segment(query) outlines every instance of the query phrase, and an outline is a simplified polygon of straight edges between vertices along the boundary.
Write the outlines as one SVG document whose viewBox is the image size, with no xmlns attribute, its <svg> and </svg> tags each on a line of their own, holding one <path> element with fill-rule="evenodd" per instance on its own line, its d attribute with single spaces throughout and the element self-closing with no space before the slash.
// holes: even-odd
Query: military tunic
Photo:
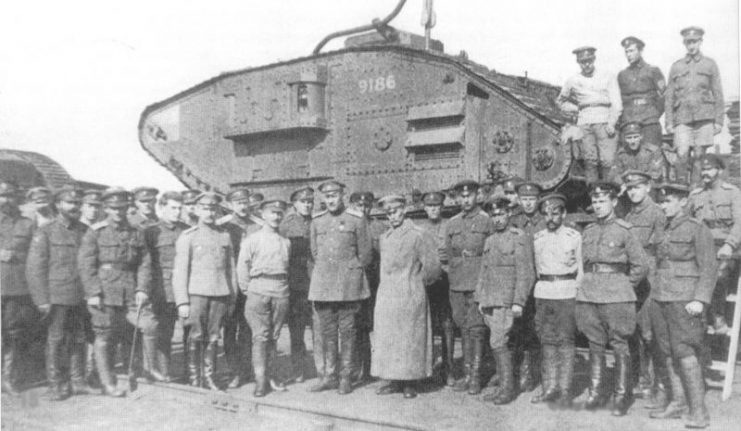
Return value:
<svg viewBox="0 0 741 431">
<path fill-rule="evenodd" d="M 648 259 L 640 243 L 630 231 L 630 224 L 612 215 L 587 227 L 583 234 L 583 257 L 585 273 L 584 279 L 577 293 L 577 303 L 576 312 L 578 329 L 589 338 L 591 352 L 603 353 L 606 345 L 610 343 L 617 354 L 628 354 L 626 339 L 634 333 L 636 324 L 635 295 L 634 288 L 648 273 Z"/>
<path fill-rule="evenodd" d="M 2 298 L 2 334 L 4 339 L 9 336 L 13 337 L 22 334 L 34 322 L 38 320 L 38 314 L 31 298 L 25 275 L 25 270 L 28 251 L 33 234 L 34 226 L 32 220 L 21 216 L 17 210 L 9 213 L 0 212 L 0 290 Z"/>
<path fill-rule="evenodd" d="M 475 327 L 484 327 L 485 323 L 476 306 L 474 299 L 474 293 L 478 280 L 484 248 L 486 238 L 494 232 L 493 223 L 488 215 L 478 207 L 469 212 L 461 212 L 449 220 L 445 233 L 446 256 L 448 256 L 451 305 L 454 323 L 462 330 L 467 331 Z"/>
<path fill-rule="evenodd" d="M 663 74 L 659 68 L 648 64 L 641 59 L 631 64 L 625 69 L 619 72 L 617 78 L 621 93 L 623 108 L 621 119 L 622 124 L 634 122 L 642 125 L 642 132 L 645 142 L 657 146 L 661 144 L 662 131 L 659 119 L 664 111 L 664 94 L 666 87 L 666 82 Z"/>
<path fill-rule="evenodd" d="M 490 330 L 490 344 L 492 349 L 496 351 L 507 346 L 514 319 L 511 308 L 513 304 L 519 305 L 524 308 L 534 281 L 533 255 L 529 236 L 521 230 L 514 227 L 510 227 L 500 232 L 494 231 L 485 241 L 480 271 L 475 292 L 475 300 L 484 310 L 483 318 Z"/>
<path fill-rule="evenodd" d="M 636 170 L 648 173 L 656 183 L 660 183 L 663 179 L 665 167 L 665 161 L 662 152 L 654 145 L 644 141 L 636 153 L 625 146 L 620 147 L 616 154 L 614 178 L 622 178 L 622 175 L 629 170 Z"/>
<path fill-rule="evenodd" d="M 175 301 L 178 306 L 186 304 L 190 304 L 190 314 L 186 323 L 190 328 L 190 341 L 214 343 L 219 339 L 219 333 L 230 304 L 235 300 L 237 282 L 234 267 L 234 250 L 229 234 L 214 226 L 200 224 L 183 232 L 176 241 L 176 250 L 172 281 Z"/>
<path fill-rule="evenodd" d="M 447 251 L 445 245 L 445 235 L 447 223 L 447 219 L 441 219 L 436 222 L 426 219 L 422 219 L 414 222 L 420 227 L 432 235 L 435 240 L 439 259 L 441 264 L 441 274 L 439 278 L 426 287 L 430 308 L 432 323 L 434 331 L 442 331 L 445 326 L 452 326 L 452 314 L 450 302 L 449 283 L 447 274 L 448 262 Z"/>
<path fill-rule="evenodd" d="M 536 211 L 536 212 L 529 214 L 521 212 L 515 216 L 510 218 L 510 224 L 522 230 L 529 235 L 533 235 L 535 232 L 545 228 L 545 220 L 543 216 L 540 212 Z"/>
<path fill-rule="evenodd" d="M 157 225 L 159 221 L 158 217 L 155 214 L 151 217 L 147 217 L 143 215 L 139 212 L 136 212 L 133 216 L 129 217 L 129 223 L 133 226 L 143 230 L 151 226 Z"/>
<path fill-rule="evenodd" d="M 402 224 L 383 233 L 380 238 L 381 264 L 381 276 L 374 316 L 374 336 L 371 366 L 371 374 L 385 380 L 415 380 L 431 376 L 433 359 L 431 321 L 425 285 L 438 278 L 440 273 L 440 264 L 435 245 L 435 239 L 427 232 L 416 226 L 409 220 L 404 220 Z"/>
<path fill-rule="evenodd" d="M 700 301 L 706 305 L 710 303 L 716 279 L 716 262 L 712 236 L 708 228 L 699 221 L 681 213 L 668 221 L 664 236 L 657 246 L 657 277 L 653 286 L 651 320 L 659 347 L 664 354 L 678 359 L 697 354 L 702 347 L 706 327 L 704 315 L 692 316 L 684 309 L 690 301 Z"/>
</svg>

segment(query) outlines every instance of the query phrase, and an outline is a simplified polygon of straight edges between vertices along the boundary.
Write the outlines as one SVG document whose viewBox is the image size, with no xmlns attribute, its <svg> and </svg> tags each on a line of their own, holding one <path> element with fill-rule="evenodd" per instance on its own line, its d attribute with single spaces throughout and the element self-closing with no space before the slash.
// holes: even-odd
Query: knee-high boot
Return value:
<svg viewBox="0 0 741 431">
<path fill-rule="evenodd" d="M 588 397 L 585 403 L 585 408 L 590 409 L 595 409 L 605 404 L 606 400 L 606 396 L 604 392 L 604 387 L 605 357 L 603 352 L 599 353 L 590 352 L 590 384 Z"/>
<path fill-rule="evenodd" d="M 558 349 L 556 345 L 548 344 L 541 345 L 542 359 L 542 390 L 541 394 L 534 396 L 531 400 L 532 403 L 538 403 L 554 401 L 558 395 L 558 376 L 559 368 Z"/>
<path fill-rule="evenodd" d="M 113 397 L 121 397 L 125 395 L 125 393 L 117 388 L 112 372 L 112 365 L 109 342 L 101 337 L 96 337 L 94 344 L 94 348 L 96 363 L 96 365 L 103 389 L 103 394 Z"/>
</svg>

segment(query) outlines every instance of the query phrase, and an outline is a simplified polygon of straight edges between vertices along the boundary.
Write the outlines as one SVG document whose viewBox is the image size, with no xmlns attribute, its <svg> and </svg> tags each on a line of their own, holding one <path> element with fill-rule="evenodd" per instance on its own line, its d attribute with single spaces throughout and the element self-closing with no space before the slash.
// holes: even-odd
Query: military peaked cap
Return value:
<svg viewBox="0 0 741 431">
<path fill-rule="evenodd" d="M 622 127 L 622 131 L 624 136 L 632 134 L 642 134 L 642 128 L 641 124 L 634 122 L 630 122 L 626 124 Z"/>
<path fill-rule="evenodd" d="M 526 182 L 517 186 L 516 190 L 517 190 L 518 195 L 523 196 L 539 196 L 542 191 L 542 189 L 540 185 L 534 182 Z"/>
<path fill-rule="evenodd" d="M 721 157 L 716 154 L 704 154 L 700 159 L 700 163 L 701 167 L 706 169 L 711 168 L 725 169 L 725 165 Z"/>
<path fill-rule="evenodd" d="M 265 200 L 265 198 L 263 194 L 258 192 L 259 193 L 254 193 L 249 196 L 249 204 L 250 208 L 255 208 L 259 207 L 261 203 Z"/>
<path fill-rule="evenodd" d="M 689 40 L 694 40 L 701 39 L 704 35 L 705 31 L 701 28 L 696 26 L 692 26 L 684 28 L 679 32 L 685 40 L 691 39 Z"/>
<path fill-rule="evenodd" d="M 55 196 L 56 201 L 60 201 L 75 202 L 79 203 L 82 202 L 83 194 L 82 190 L 72 185 L 65 185 L 56 191 Z"/>
<path fill-rule="evenodd" d="M 337 181 L 332 180 L 323 183 L 318 187 L 320 191 L 320 192 L 325 193 L 336 191 L 340 191 L 344 190 L 346 186 L 342 183 Z"/>
<path fill-rule="evenodd" d="M 577 63 L 585 60 L 591 60 L 595 59 L 596 48 L 589 46 L 583 46 L 573 50 L 572 53 L 576 55 Z"/>
<path fill-rule="evenodd" d="M 621 45 L 623 48 L 627 48 L 632 45 L 636 45 L 637 46 L 639 50 L 641 50 L 645 47 L 645 43 L 643 41 L 636 37 L 632 36 L 628 36 L 621 41 Z"/>
<path fill-rule="evenodd" d="M 271 209 L 274 210 L 285 211 L 287 206 L 286 202 L 281 200 L 274 199 L 272 200 L 264 200 L 260 205 L 261 210 Z"/>
<path fill-rule="evenodd" d="M 422 200 L 424 205 L 442 205 L 445 199 L 445 194 L 441 192 L 428 192 L 423 195 Z"/>
<path fill-rule="evenodd" d="M 99 205 L 102 204 L 102 197 L 103 191 L 94 189 L 89 189 L 84 191 L 83 195 L 82 202 L 95 205 Z"/>
<path fill-rule="evenodd" d="M 42 204 L 51 202 L 52 192 L 48 188 L 44 187 L 34 187 L 29 190 L 26 194 L 26 201 Z"/>
<path fill-rule="evenodd" d="M 467 192 L 476 192 L 480 186 L 478 182 L 471 180 L 463 180 L 456 184 L 453 188 L 456 192 L 460 193 Z"/>
<path fill-rule="evenodd" d="M 485 204 L 486 211 L 493 215 L 502 214 L 507 212 L 510 208 L 511 202 L 508 198 L 501 196 L 491 197 Z"/>
<path fill-rule="evenodd" d="M 223 199 L 220 195 L 214 192 L 204 192 L 199 195 L 195 200 L 195 204 L 196 203 L 203 206 L 208 206 L 217 205 L 221 203 Z"/>
<path fill-rule="evenodd" d="M 103 192 L 102 198 L 106 206 L 113 208 L 127 207 L 130 205 L 131 193 L 124 189 L 120 187 L 112 187 Z"/>
<path fill-rule="evenodd" d="M 539 209 L 542 210 L 547 207 L 552 207 L 565 208 L 566 204 L 566 198 L 563 194 L 557 193 L 551 193 L 541 198 L 538 204 Z"/>
<path fill-rule="evenodd" d="M 160 191 L 158 189 L 151 187 L 138 187 L 132 190 L 134 200 L 139 201 L 149 201 L 156 200 L 157 195 Z"/>
<path fill-rule="evenodd" d="M 371 206 L 376 198 L 372 192 L 355 192 L 351 194 L 349 199 L 350 203 L 362 203 L 365 205 Z"/>
<path fill-rule="evenodd" d="M 196 199 L 202 192 L 199 190 L 192 189 L 194 190 L 186 190 L 181 193 L 183 198 L 183 202 L 186 204 L 194 204 Z"/>
<path fill-rule="evenodd" d="M 382 197 L 379 202 L 383 208 L 387 209 L 401 205 L 402 206 L 406 204 L 406 201 L 404 197 L 398 194 L 393 194 Z"/>
<path fill-rule="evenodd" d="M 294 191 L 290 196 L 290 202 L 294 202 L 301 199 L 312 199 L 313 201 L 314 195 L 314 189 L 308 186 L 306 186 Z"/>
<path fill-rule="evenodd" d="M 508 178 L 504 180 L 502 184 L 504 191 L 511 192 L 516 192 L 517 188 L 520 184 L 524 182 L 522 178 L 515 176 Z"/>
<path fill-rule="evenodd" d="M 673 195 L 680 197 L 686 197 L 689 195 L 690 189 L 686 184 L 680 183 L 663 183 L 658 188 L 658 194 L 660 201 L 667 196 Z"/>
<path fill-rule="evenodd" d="M 229 192 L 226 196 L 226 200 L 230 202 L 235 202 L 245 200 L 249 200 L 250 194 L 249 190 L 245 188 L 239 188 L 241 189 L 236 189 Z"/>
<path fill-rule="evenodd" d="M 590 184 L 589 188 L 589 192 L 590 196 L 594 197 L 606 194 L 608 194 L 612 196 L 616 196 L 619 188 L 616 184 L 610 181 L 600 180 L 601 181 L 596 181 Z"/>
<path fill-rule="evenodd" d="M 623 181 L 627 187 L 634 186 L 640 184 L 649 183 L 652 178 L 651 175 L 645 172 L 637 170 L 627 170 L 622 176 Z"/>
</svg>

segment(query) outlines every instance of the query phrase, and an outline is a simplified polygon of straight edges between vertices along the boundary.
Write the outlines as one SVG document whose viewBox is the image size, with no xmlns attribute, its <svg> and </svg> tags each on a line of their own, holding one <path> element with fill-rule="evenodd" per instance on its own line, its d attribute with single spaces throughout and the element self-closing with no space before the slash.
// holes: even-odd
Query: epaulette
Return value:
<svg viewBox="0 0 741 431">
<path fill-rule="evenodd" d="M 261 225 L 265 225 L 265 221 L 262 219 L 253 215 L 250 215 L 249 217 L 249 221 L 250 220 L 256 224 Z"/>
<path fill-rule="evenodd" d="M 693 195 L 701 193 L 704 189 L 701 187 L 697 187 L 699 188 L 696 188 L 691 191 L 690 191 L 689 195 Z"/>
<path fill-rule="evenodd" d="M 510 232 L 515 234 L 518 235 L 524 235 L 525 233 L 524 231 L 516 227 L 510 226 L 509 229 Z"/>
<path fill-rule="evenodd" d="M 597 222 L 591 222 L 586 226 L 584 230 L 586 231 L 595 227 L 598 225 Z"/>
<path fill-rule="evenodd" d="M 721 181 L 720 186 L 720 187 L 725 189 L 728 190 L 738 190 L 738 189 L 735 185 L 728 183 L 724 181 Z"/>
<path fill-rule="evenodd" d="M 461 212 L 458 213 L 452 217 L 451 218 L 450 220 L 458 219 L 462 218 L 463 214 L 462 210 Z"/>
<path fill-rule="evenodd" d="M 221 226 L 226 224 L 232 221 L 234 216 L 233 214 L 228 214 L 216 220 L 215 223 L 217 226 Z"/>
<path fill-rule="evenodd" d="M 346 213 L 353 216 L 360 218 L 364 218 L 365 217 L 363 213 L 353 208 L 349 208 L 344 212 Z"/>
<path fill-rule="evenodd" d="M 565 224 L 564 225 L 564 231 L 567 235 L 571 236 L 575 236 L 579 235 L 579 232 L 574 228 Z"/>
<path fill-rule="evenodd" d="M 322 216 L 327 214 L 328 212 L 328 210 L 324 210 L 318 213 L 313 214 L 312 217 L 313 219 L 318 218 Z"/>
<path fill-rule="evenodd" d="M 185 230 L 181 233 L 181 235 L 185 234 L 189 234 L 198 230 L 198 225 L 194 226 L 193 226 Z"/>
<path fill-rule="evenodd" d="M 543 228 L 545 229 L 541 229 L 533 233 L 533 238 L 534 240 L 543 236 L 547 232 L 547 228 Z"/>
<path fill-rule="evenodd" d="M 106 220 L 98 222 L 90 226 L 91 229 L 95 230 L 99 230 L 107 226 L 108 226 L 108 221 Z"/>
<path fill-rule="evenodd" d="M 619 218 L 615 218 L 615 223 L 627 229 L 631 229 L 633 226 L 631 223 Z"/>
</svg>

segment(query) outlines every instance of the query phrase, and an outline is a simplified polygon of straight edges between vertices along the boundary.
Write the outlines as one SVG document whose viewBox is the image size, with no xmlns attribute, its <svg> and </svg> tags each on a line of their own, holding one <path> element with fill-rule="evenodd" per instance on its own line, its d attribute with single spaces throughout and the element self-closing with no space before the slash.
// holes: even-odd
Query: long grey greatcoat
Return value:
<svg viewBox="0 0 741 431">
<path fill-rule="evenodd" d="M 429 377 L 432 372 L 432 332 L 429 307 L 425 286 L 438 278 L 441 270 L 434 238 L 409 220 L 405 220 L 400 227 L 390 229 L 380 236 L 381 274 L 374 315 L 374 326 L 371 374 L 386 380 L 414 380 Z"/>
</svg>

